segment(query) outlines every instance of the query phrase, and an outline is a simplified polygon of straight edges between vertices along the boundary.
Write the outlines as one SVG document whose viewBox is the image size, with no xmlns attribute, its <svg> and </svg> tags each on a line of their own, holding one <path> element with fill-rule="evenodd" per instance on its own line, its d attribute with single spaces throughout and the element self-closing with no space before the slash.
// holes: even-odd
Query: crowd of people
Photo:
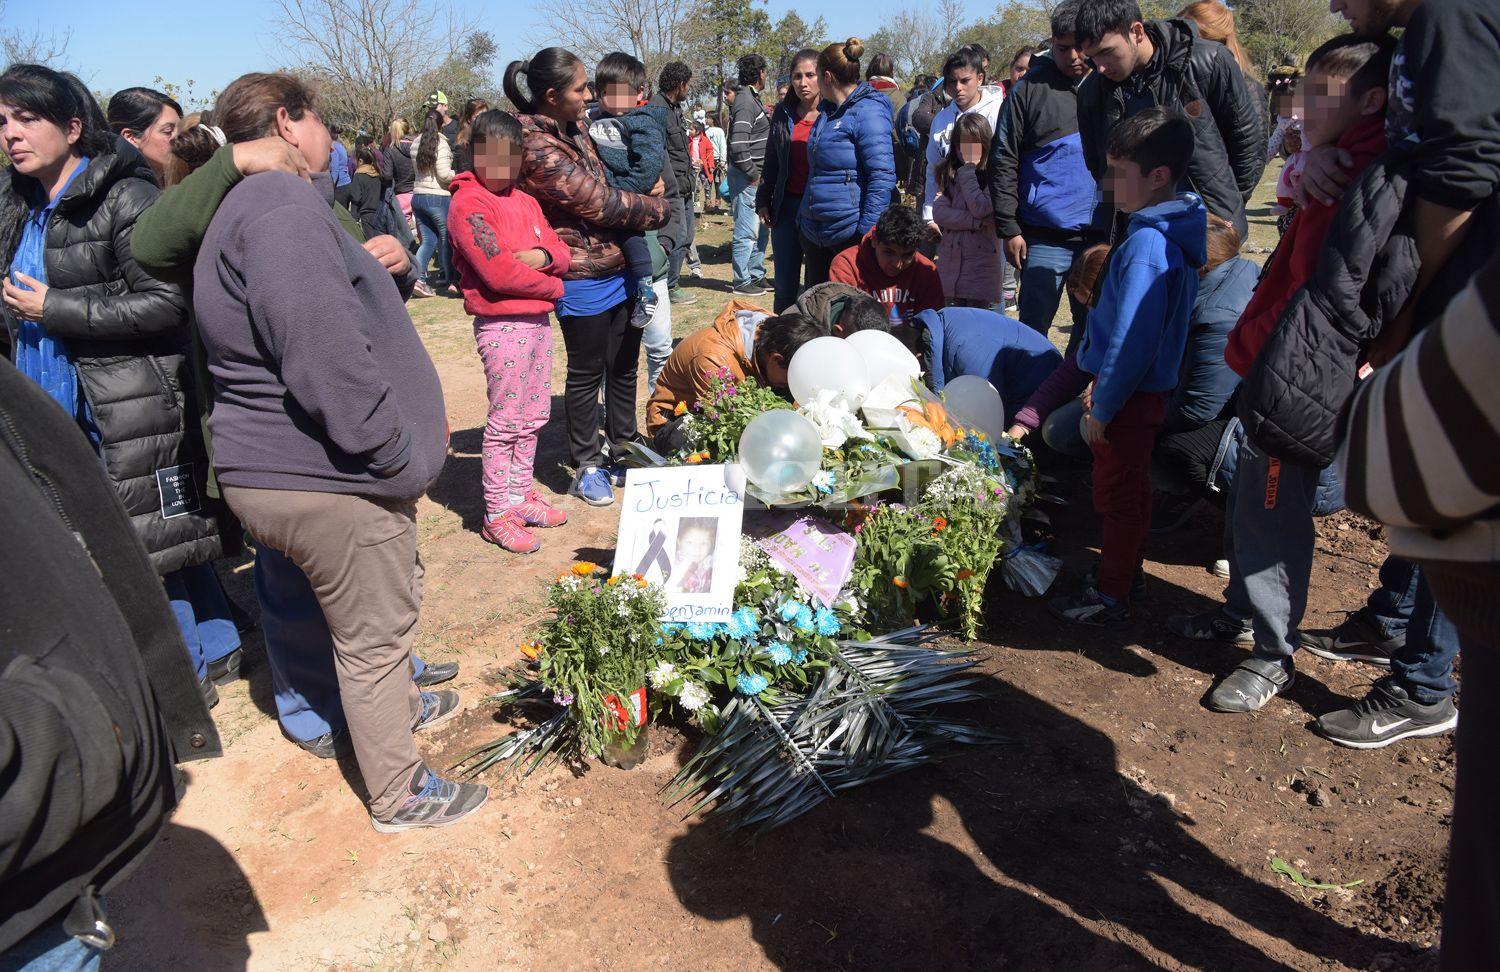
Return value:
<svg viewBox="0 0 1500 972">
<path fill-rule="evenodd" d="M 239 676 L 242 632 L 261 625 L 282 733 L 313 757 L 357 760 L 373 827 L 384 833 L 452 824 L 478 812 L 488 791 L 427 768 L 413 737 L 459 712 L 455 664 L 427 664 L 412 651 L 423 591 L 414 509 L 445 465 L 449 429 L 438 374 L 406 311 L 411 298 L 462 298 L 486 378 L 488 414 L 483 434 L 483 539 L 515 554 L 533 553 L 569 513 L 536 486 L 537 438 L 550 419 L 554 317 L 562 337 L 569 494 L 594 507 L 613 503 L 627 444 L 679 448 L 683 413 L 723 368 L 786 394 L 789 361 L 812 338 L 891 331 L 917 354 L 930 387 L 978 374 L 1000 391 L 1009 437 L 1033 445 L 1043 469 L 1087 462 L 1101 533 L 1098 566 L 1048 605 L 1066 623 L 1127 626 L 1151 536 L 1183 528 L 1205 500 L 1223 507 L 1223 606 L 1165 622 L 1174 637 L 1243 645 L 1249 654 L 1210 690 L 1210 709 L 1253 713 L 1293 685 L 1298 651 L 1382 667 L 1371 691 L 1319 717 L 1315 731 L 1337 744 L 1368 750 L 1457 728 L 1455 664 L 1462 646 L 1468 695 L 1459 759 L 1442 961 L 1454 970 L 1500 963 L 1500 782 L 1486 746 L 1496 740 L 1495 474 L 1500 405 L 1484 364 L 1497 345 L 1500 113 L 1483 79 L 1500 72 L 1500 18 L 1478 0 L 1332 0 L 1351 28 L 1260 83 L 1219 1 L 1197 0 L 1169 19 L 1145 20 L 1133 0 L 1066 0 L 1050 12 L 1050 37 L 995 64 L 981 45 L 963 44 L 901 97 L 890 58 L 853 39 L 794 54 L 780 96 L 768 98 L 768 61 L 747 53 L 719 91 L 726 116 L 693 109 L 694 71 L 673 60 L 655 77 L 623 51 L 591 64 L 555 46 L 506 67 L 506 109 L 471 98 L 456 115 L 437 91 L 420 114 L 345 143 L 307 84 L 287 74 L 247 73 L 198 114 L 148 87 L 121 90 L 102 108 L 76 76 L 24 63 L 0 73 L 0 230 L 7 365 L 0 365 L 0 471 L 9 498 L 0 590 L 0 762 L 7 774 L 0 831 L 0 964 L 7 968 L 89 967 L 113 937 L 101 898 L 146 847 L 180 796 L 173 764 L 217 754 L 216 685 Z M 1319 517 L 1348 505 L 1391 526 L 1379 587 L 1332 630 L 1302 631 Z M 671 308 L 694 300 L 696 212 L 719 200 L 729 207 L 732 300 L 711 326 L 673 343 Z M 1251 194 L 1278 157 L 1279 242 L 1262 268 L 1243 256 Z M 253 547 L 257 621 L 226 597 L 212 564 Z M 1065 347 L 1048 339 L 1066 292 Z M 637 426 L 642 352 L 649 403 Z"/>
</svg>

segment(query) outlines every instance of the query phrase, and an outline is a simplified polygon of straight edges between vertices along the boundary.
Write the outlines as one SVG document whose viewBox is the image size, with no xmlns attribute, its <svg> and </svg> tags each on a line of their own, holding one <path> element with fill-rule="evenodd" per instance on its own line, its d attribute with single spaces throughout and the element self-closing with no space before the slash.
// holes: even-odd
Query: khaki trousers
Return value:
<svg viewBox="0 0 1500 972">
<path fill-rule="evenodd" d="M 332 640 L 341 700 L 355 753 L 369 796 L 369 810 L 376 819 L 390 819 L 408 794 L 410 781 L 421 761 L 411 731 L 420 714 L 420 692 L 412 680 L 411 647 L 420 609 L 422 570 L 416 547 L 415 503 L 387 502 L 349 494 L 223 486 L 224 499 L 257 542 L 284 554 L 305 573 L 323 611 Z M 321 644 L 308 650 L 327 650 Z"/>
</svg>

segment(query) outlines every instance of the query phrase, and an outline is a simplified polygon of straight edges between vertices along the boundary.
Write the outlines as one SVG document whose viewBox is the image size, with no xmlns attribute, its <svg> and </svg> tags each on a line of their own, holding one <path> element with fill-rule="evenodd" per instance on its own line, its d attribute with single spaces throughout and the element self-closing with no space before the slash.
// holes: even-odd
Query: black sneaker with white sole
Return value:
<svg viewBox="0 0 1500 972">
<path fill-rule="evenodd" d="M 1381 748 L 1405 738 L 1442 735 L 1456 729 L 1459 714 L 1451 698 L 1432 704 L 1423 704 L 1412 698 L 1395 675 L 1377 680 L 1365 698 L 1350 708 L 1328 713 L 1315 721 L 1315 731 L 1339 745 L 1359 749 Z"/>
<path fill-rule="evenodd" d="M 1357 661 L 1388 667 L 1392 656 L 1405 645 L 1405 631 L 1388 636 L 1362 612 L 1353 612 L 1344 621 L 1332 629 L 1308 631 L 1300 633 L 1300 645 L 1312 654 L 1334 660 Z"/>
<path fill-rule="evenodd" d="M 1197 614 L 1191 615 L 1179 615 L 1168 617 L 1165 623 L 1168 631 L 1177 636 L 1193 640 L 1208 641 L 1247 646 L 1254 644 L 1252 628 L 1231 618 L 1220 607 Z"/>
<path fill-rule="evenodd" d="M 1129 592 L 1129 596 L 1133 601 L 1144 597 L 1146 589 L 1146 578 L 1143 569 L 1137 571 L 1133 578 Z M 1096 561 L 1086 573 L 1084 579 L 1084 588 L 1098 590 L 1098 575 L 1099 565 Z"/>
<path fill-rule="evenodd" d="M 1290 664 L 1252 657 L 1241 663 L 1211 691 L 1208 706 L 1215 711 L 1230 713 L 1258 712 L 1272 698 L 1289 690 L 1295 681 L 1295 673 Z"/>
<path fill-rule="evenodd" d="M 390 818 L 383 820 L 371 816 L 371 824 L 377 832 L 390 834 L 412 829 L 442 827 L 456 823 L 480 809 L 487 799 L 488 791 L 484 785 L 468 783 L 457 783 L 441 778 L 423 766 L 418 766 L 409 785 L 407 798 Z"/>
</svg>

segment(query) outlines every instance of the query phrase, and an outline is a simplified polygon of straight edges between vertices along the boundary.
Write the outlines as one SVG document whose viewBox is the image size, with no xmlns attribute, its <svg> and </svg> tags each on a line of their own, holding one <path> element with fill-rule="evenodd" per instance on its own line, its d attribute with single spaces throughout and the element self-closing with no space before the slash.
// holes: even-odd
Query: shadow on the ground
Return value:
<svg viewBox="0 0 1500 972">
<path fill-rule="evenodd" d="M 968 712 L 980 723 L 1015 736 L 1017 745 L 969 748 L 954 760 L 903 774 L 895 784 L 876 784 L 840 795 L 836 801 L 752 843 L 715 821 L 694 824 L 666 853 L 667 873 L 680 900 L 693 913 L 715 922 L 747 919 L 768 960 L 784 969 L 880 967 L 887 969 L 986 968 L 1097 970 L 1150 967 L 1142 943 L 1189 967 L 1223 970 L 1280 969 L 1288 966 L 1246 941 L 1189 897 L 1196 898 L 1312 957 L 1362 968 L 1386 942 L 1344 926 L 1237 870 L 1191 835 L 1195 820 L 1119 772 L 1116 748 L 1105 734 L 1004 680 L 995 679 L 997 698 Z M 934 834 L 936 802 L 950 803 L 962 825 L 962 836 Z"/>
<path fill-rule="evenodd" d="M 437 481 L 428 492 L 429 498 L 459 515 L 466 530 L 477 533 L 482 526 L 485 509 L 483 478 L 483 426 L 450 432 L 450 454 Z M 567 469 L 568 456 L 562 395 L 554 394 L 551 399 L 550 418 L 538 435 L 534 475 L 542 493 L 550 501 L 565 494 L 572 481 Z"/>
<path fill-rule="evenodd" d="M 124 969 L 240 970 L 248 967 L 251 951 L 248 936 L 269 930 L 264 910 L 234 854 L 208 833 L 169 822 L 139 868 L 105 901 L 120 938 L 105 958 L 106 967 Z M 180 879 L 185 870 L 195 876 L 190 882 Z"/>
</svg>

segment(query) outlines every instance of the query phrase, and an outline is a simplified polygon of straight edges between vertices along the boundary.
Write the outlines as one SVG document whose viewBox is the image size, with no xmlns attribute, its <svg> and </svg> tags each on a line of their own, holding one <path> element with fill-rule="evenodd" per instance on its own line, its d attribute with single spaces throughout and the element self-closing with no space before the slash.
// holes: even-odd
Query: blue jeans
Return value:
<svg viewBox="0 0 1500 972">
<path fill-rule="evenodd" d="M 63 928 L 63 920 L 60 918 L 39 928 L 0 955 L 0 972 L 96 972 L 100 967 L 102 951 L 69 935 Z"/>
<path fill-rule="evenodd" d="M 658 298 L 655 312 L 643 332 L 641 342 L 645 350 L 648 382 L 647 395 L 654 393 L 657 378 L 673 350 L 672 317 L 667 280 L 663 278 L 654 282 L 653 287 Z"/>
<path fill-rule="evenodd" d="M 1313 507 L 1319 480 L 1319 469 L 1274 460 L 1262 452 L 1247 438 L 1239 445 L 1238 466 L 1226 506 L 1225 548 L 1231 577 L 1225 591 L 1224 614 L 1242 623 L 1248 622 L 1254 633 L 1254 657 L 1288 664 L 1299 643 L 1298 629 L 1306 606 L 1315 542 Z"/>
<path fill-rule="evenodd" d="M 773 214 L 774 221 L 769 232 L 773 249 L 774 287 L 773 311 L 778 315 L 794 304 L 802 289 L 803 251 L 802 239 L 797 222 L 797 217 L 802 195 L 784 195 L 780 211 Z"/>
<path fill-rule="evenodd" d="M 1344 491 L 1335 466 L 1331 464 L 1320 471 L 1312 512 L 1315 517 L 1325 517 L 1345 508 Z M 1238 461 L 1238 445 L 1246 439 L 1242 423 L 1235 417 L 1227 429 L 1232 441 L 1216 471 L 1215 480 L 1225 492 L 1226 497 L 1232 494 L 1233 483 Z"/>
<path fill-rule="evenodd" d="M 730 209 L 733 221 L 733 234 L 731 250 L 732 274 L 732 287 L 748 288 L 752 282 L 765 278 L 765 251 L 769 237 L 768 228 L 761 225 L 755 210 L 755 189 L 750 185 L 746 176 L 736 167 L 730 166 L 728 177 L 730 191 L 729 196 Z"/>
<path fill-rule="evenodd" d="M 305 574 L 292 560 L 280 552 L 257 543 L 254 573 L 256 593 L 261 609 L 261 625 L 280 725 L 291 738 L 308 743 L 327 733 L 343 731 L 346 727 L 335 667 L 332 639 L 320 605 Z M 427 666 L 413 653 L 413 678 L 419 677 Z"/>
<path fill-rule="evenodd" d="M 1083 247 L 1081 243 L 1065 245 L 1028 241 L 1026 262 L 1020 271 L 1018 307 L 1018 317 L 1024 323 L 1045 335 L 1052 325 L 1062 296 L 1065 290 L 1065 280 L 1074 260 Z M 1068 298 L 1074 326 L 1072 333 L 1080 334 L 1087 315 L 1087 308 L 1075 301 L 1069 293 Z"/>
<path fill-rule="evenodd" d="M 198 679 L 202 681 L 207 675 L 207 665 L 227 656 L 241 646 L 240 637 L 231 616 L 229 602 L 210 563 L 180 569 L 163 576 L 162 581 L 185 642 Z"/>
<path fill-rule="evenodd" d="M 1389 555 L 1379 571 L 1380 587 L 1372 593 L 1361 613 L 1388 637 L 1405 634 L 1405 644 L 1392 656 L 1391 669 L 1414 699 L 1423 704 L 1432 704 L 1453 695 L 1457 685 L 1452 678 L 1453 664 L 1459 648 L 1459 638 L 1455 627 L 1437 604 L 1421 569 L 1417 564 Z"/>
<path fill-rule="evenodd" d="M 413 215 L 421 231 L 422 236 L 417 255 L 417 263 L 422 279 L 432 286 L 439 286 L 429 277 L 429 266 L 436 249 L 438 257 L 438 275 L 442 285 L 457 282 L 457 275 L 453 271 L 450 245 L 447 229 L 448 216 L 451 197 L 447 195 L 414 194 L 412 198 Z"/>
</svg>

